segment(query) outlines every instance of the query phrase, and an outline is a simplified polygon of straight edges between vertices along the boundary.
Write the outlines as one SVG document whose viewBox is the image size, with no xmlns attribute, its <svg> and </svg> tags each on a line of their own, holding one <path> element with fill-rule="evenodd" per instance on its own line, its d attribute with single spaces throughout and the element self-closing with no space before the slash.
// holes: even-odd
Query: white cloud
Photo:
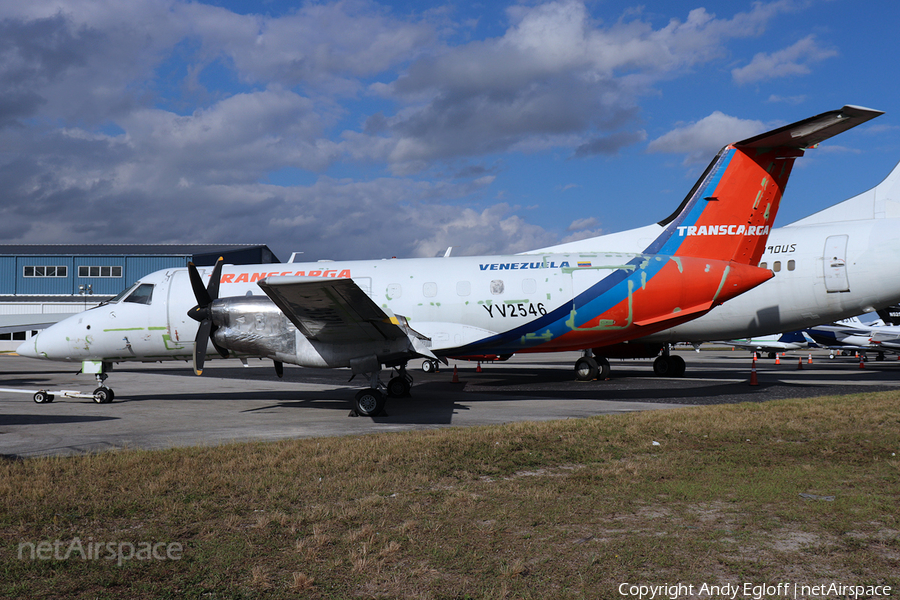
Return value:
<svg viewBox="0 0 900 600">
<path fill-rule="evenodd" d="M 636 122 L 638 98 L 657 81 L 671 77 L 699 63 L 724 55 L 726 41 L 758 34 L 775 14 L 793 9 L 794 2 L 755 3 L 750 11 L 723 20 L 701 8 L 690 11 L 684 22 L 674 19 L 658 30 L 638 17 L 603 26 L 593 19 L 581 1 L 561 0 L 532 6 L 520 4 L 508 10 L 512 23 L 502 37 L 471 42 L 413 62 L 405 73 L 389 85 L 378 85 L 377 94 L 406 104 L 406 108 L 383 120 L 385 128 L 371 147 L 372 155 L 400 165 L 404 173 L 435 159 L 480 155 L 531 147 L 545 148 L 551 144 L 576 150 L 577 156 L 617 152 L 620 148 L 642 141 L 643 132 L 621 131 Z"/>
<path fill-rule="evenodd" d="M 220 55 L 227 56 L 233 63 L 239 76 L 247 82 L 277 82 L 286 86 L 301 84 L 320 86 L 341 92 L 350 92 L 359 85 L 350 79 L 378 74 L 414 57 L 423 49 L 435 41 L 435 32 L 427 23 L 406 21 L 390 17 L 379 5 L 363 0 L 349 0 L 329 3 L 305 3 L 296 12 L 275 18 L 259 15 L 238 15 L 224 9 L 193 3 L 181 6 L 180 11 L 192 24 L 192 33 L 200 38 L 210 61 Z"/>
<path fill-rule="evenodd" d="M 557 243 L 553 233 L 527 222 L 501 200 L 505 191 L 492 189 L 499 167 L 487 172 L 477 160 L 490 153 L 532 153 L 559 150 L 569 156 L 613 155 L 644 140 L 638 100 L 655 85 L 727 54 L 728 41 L 760 33 L 774 16 L 794 7 L 790 0 L 753 4 L 751 10 L 723 19 L 701 8 L 660 25 L 636 12 L 605 25 L 593 17 L 584 2 L 573 0 L 517 4 L 507 10 L 509 25 L 498 37 L 460 42 L 448 32 L 461 26 L 447 22 L 451 8 L 411 17 L 366 0 L 308 3 L 280 16 L 239 14 L 218 6 L 175 0 L 136 0 L 126 3 L 67 0 L 0 3 L 0 147 L 16 149 L 0 155 L 0 233 L 9 242 L 48 239 L 59 241 L 241 242 L 269 244 L 280 253 L 304 249 L 309 257 L 430 256 L 453 244 L 455 254 L 494 253 L 525 250 Z M 652 152 L 666 146 L 689 154 L 748 136 L 738 131 L 752 123 L 718 114 L 650 143 Z M 306 185 L 282 187 L 260 183 L 278 169 L 297 169 L 309 177 Z M 591 218 L 575 221 L 570 238 L 598 234 Z M 797 48 L 794 61 L 808 65 L 814 53 Z M 324 176 L 361 172 L 360 182 Z M 429 181 L 429 171 L 455 174 Z M 724 130 L 728 139 L 709 141 Z"/>
<path fill-rule="evenodd" d="M 799 105 L 806 101 L 807 97 L 805 95 L 787 96 L 783 96 L 772 94 L 767 100 L 767 102 L 774 103 L 782 103 L 794 105 Z"/>
<path fill-rule="evenodd" d="M 594 227 L 600 222 L 594 217 L 588 217 L 586 218 L 578 219 L 572 222 L 567 229 L 569 231 L 578 231 L 590 228 L 590 227 Z"/>
<path fill-rule="evenodd" d="M 838 55 L 837 50 L 822 47 L 816 40 L 814 35 L 809 35 L 787 48 L 770 54 L 764 53 L 757 53 L 748 65 L 732 70 L 733 79 L 738 84 L 743 84 L 784 77 L 809 74 L 811 70 L 809 65 Z"/>
<path fill-rule="evenodd" d="M 725 145 L 746 139 L 766 129 L 766 125 L 760 121 L 739 119 L 725 114 L 720 111 L 716 111 L 698 121 L 680 126 L 650 142 L 647 148 L 648 152 L 686 154 L 686 164 L 702 160 L 707 160 Z"/>
</svg>

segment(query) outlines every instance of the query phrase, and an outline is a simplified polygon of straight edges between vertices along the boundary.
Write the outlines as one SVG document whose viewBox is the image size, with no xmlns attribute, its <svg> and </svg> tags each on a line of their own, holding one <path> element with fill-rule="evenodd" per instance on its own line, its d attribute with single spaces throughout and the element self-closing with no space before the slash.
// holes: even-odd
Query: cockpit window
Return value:
<svg viewBox="0 0 900 600">
<path fill-rule="evenodd" d="M 154 285 L 152 284 L 140 284 L 134 291 L 124 299 L 124 302 L 143 304 L 149 305 L 151 302 Z"/>
<path fill-rule="evenodd" d="M 126 296 L 132 292 L 139 284 L 135 283 L 124 290 L 118 294 L 114 297 L 107 301 L 102 302 L 99 306 L 102 306 L 108 304 L 115 304 L 119 302 Z"/>
</svg>

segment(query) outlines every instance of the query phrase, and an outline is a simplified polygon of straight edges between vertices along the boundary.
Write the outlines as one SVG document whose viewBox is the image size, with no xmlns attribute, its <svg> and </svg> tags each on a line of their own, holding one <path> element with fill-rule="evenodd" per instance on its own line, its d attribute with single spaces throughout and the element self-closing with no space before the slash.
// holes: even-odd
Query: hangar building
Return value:
<svg viewBox="0 0 900 600">
<path fill-rule="evenodd" d="M 213 265 L 220 255 L 230 264 L 260 264 L 281 262 L 266 245 L 209 244 L 163 245 L 93 245 L 0 245 L 0 350 L 11 350 L 43 328 L 70 314 L 79 312 L 111 298 L 145 275 L 161 269 L 183 267 L 191 260 L 199 266 Z"/>
</svg>

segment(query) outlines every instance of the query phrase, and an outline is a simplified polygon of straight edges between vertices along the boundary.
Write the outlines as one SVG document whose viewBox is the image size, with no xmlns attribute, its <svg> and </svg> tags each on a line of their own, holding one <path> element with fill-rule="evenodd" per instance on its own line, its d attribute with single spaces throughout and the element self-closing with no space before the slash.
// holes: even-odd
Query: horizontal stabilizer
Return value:
<svg viewBox="0 0 900 600">
<path fill-rule="evenodd" d="M 848 105 L 841 109 L 827 112 L 750 138 L 734 144 L 737 148 L 808 148 L 867 121 L 883 114 L 883 111 Z"/>
</svg>

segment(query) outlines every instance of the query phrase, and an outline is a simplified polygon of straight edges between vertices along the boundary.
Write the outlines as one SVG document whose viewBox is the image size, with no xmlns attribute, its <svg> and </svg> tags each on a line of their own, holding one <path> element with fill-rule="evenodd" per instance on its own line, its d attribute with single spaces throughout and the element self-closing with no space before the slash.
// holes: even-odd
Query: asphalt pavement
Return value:
<svg viewBox="0 0 900 600">
<path fill-rule="evenodd" d="M 374 418 L 350 417 L 350 399 L 365 384 L 361 377 L 349 382 L 350 370 L 307 369 L 285 365 L 284 379 L 278 379 L 270 361 L 252 361 L 244 368 L 238 360 L 209 360 L 201 377 L 196 377 L 187 363 L 119 364 L 106 382 L 117 394 L 112 404 L 97 404 L 88 399 L 58 398 L 52 403 L 35 404 L 31 394 L 38 389 L 93 391 L 93 376 L 77 374 L 80 364 L 51 363 L 7 355 L 0 356 L 0 388 L 22 392 L 0 391 L 0 455 L 9 458 L 73 454 L 123 448 L 159 448 L 321 436 L 358 435 L 402 430 L 473 426 L 517 421 L 577 418 L 595 415 L 693 405 L 768 401 L 773 399 L 848 394 L 896 389 L 900 384 L 900 363 L 895 357 L 862 363 L 854 357 L 830 358 L 826 351 L 791 353 L 775 362 L 767 357 L 756 362 L 757 385 L 750 385 L 752 361 L 748 352 L 723 350 L 702 351 L 678 350 L 688 365 L 684 378 L 654 377 L 650 360 L 613 360 L 610 380 L 579 383 L 574 377 L 575 353 L 514 356 L 509 362 L 484 364 L 478 373 L 474 363 L 458 362 L 435 373 L 422 373 L 419 360 L 409 366 L 415 379 L 410 398 L 388 398 L 386 415 Z"/>
</svg>

